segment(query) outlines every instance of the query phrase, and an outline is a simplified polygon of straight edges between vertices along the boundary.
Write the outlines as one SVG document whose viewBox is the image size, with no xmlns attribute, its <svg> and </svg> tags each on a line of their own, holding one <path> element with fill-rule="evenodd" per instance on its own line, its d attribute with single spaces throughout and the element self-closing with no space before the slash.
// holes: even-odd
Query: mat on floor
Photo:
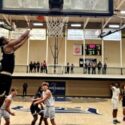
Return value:
<svg viewBox="0 0 125 125">
<path fill-rule="evenodd" d="M 58 113 L 75 113 L 88 114 L 94 114 L 101 115 L 101 113 L 95 108 L 89 108 L 85 110 L 82 110 L 81 107 L 68 108 L 60 107 L 55 107 L 55 112 Z M 16 106 L 11 108 L 14 110 L 19 111 L 30 112 L 30 109 L 28 108 L 26 108 L 22 106 Z M 39 111 L 41 112 L 45 111 L 43 110 Z"/>
</svg>

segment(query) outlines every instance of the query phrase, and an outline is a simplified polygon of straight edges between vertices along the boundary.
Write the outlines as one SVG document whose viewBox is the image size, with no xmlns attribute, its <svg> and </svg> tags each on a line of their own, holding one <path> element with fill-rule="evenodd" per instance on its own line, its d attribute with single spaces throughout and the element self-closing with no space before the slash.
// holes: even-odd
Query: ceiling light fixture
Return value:
<svg viewBox="0 0 125 125">
<path fill-rule="evenodd" d="M 71 27 L 81 27 L 81 24 L 71 24 Z"/>
<path fill-rule="evenodd" d="M 119 28 L 120 26 L 116 24 L 111 24 L 110 23 L 109 28 Z"/>
<path fill-rule="evenodd" d="M 33 26 L 43 26 L 43 23 L 33 23 Z"/>
</svg>

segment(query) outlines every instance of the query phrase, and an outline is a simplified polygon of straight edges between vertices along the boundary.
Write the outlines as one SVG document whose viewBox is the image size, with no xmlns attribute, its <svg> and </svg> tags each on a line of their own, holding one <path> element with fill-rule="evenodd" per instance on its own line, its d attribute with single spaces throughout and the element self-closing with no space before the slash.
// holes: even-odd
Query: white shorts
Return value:
<svg viewBox="0 0 125 125">
<path fill-rule="evenodd" d="M 3 116 L 4 119 L 10 119 L 10 115 L 6 110 L 2 109 L 0 109 L 0 120 Z"/>
<path fill-rule="evenodd" d="M 53 107 L 45 107 L 44 110 L 44 118 L 48 118 L 53 119 L 55 118 L 55 107 L 51 106 Z"/>
<path fill-rule="evenodd" d="M 119 105 L 119 100 L 117 99 L 113 99 L 111 100 L 113 105 L 113 109 L 118 109 Z"/>
</svg>

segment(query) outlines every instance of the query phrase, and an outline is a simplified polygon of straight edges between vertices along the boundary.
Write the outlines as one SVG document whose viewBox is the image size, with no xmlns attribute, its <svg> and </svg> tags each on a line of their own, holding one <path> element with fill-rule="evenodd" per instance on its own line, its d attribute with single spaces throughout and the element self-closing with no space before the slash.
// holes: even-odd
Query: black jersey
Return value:
<svg viewBox="0 0 125 125">
<path fill-rule="evenodd" d="M 6 54 L 3 49 L 2 47 L 2 51 L 3 55 L 2 57 L 1 64 L 2 66 L 1 71 L 5 71 L 11 73 L 12 74 L 14 70 L 15 61 L 15 57 L 14 53 Z"/>
<path fill-rule="evenodd" d="M 42 92 L 39 91 L 35 94 L 34 99 L 39 98 L 42 96 Z"/>
<path fill-rule="evenodd" d="M 30 111 L 32 115 L 37 115 L 35 114 L 43 115 L 43 113 L 39 111 L 43 110 L 43 108 L 42 104 L 40 108 L 37 103 L 35 106 L 32 101 L 32 103 L 30 107 Z M 39 91 L 35 94 L 34 99 L 39 98 L 40 98 L 42 94 L 43 93 Z"/>
<path fill-rule="evenodd" d="M 125 107 L 125 90 L 122 90 L 121 92 L 122 98 L 123 96 L 122 101 L 122 106 Z"/>
</svg>

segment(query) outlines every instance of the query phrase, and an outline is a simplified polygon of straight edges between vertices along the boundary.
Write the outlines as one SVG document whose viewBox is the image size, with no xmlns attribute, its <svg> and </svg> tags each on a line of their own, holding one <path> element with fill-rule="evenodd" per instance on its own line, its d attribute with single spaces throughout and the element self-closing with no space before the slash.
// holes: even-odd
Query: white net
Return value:
<svg viewBox="0 0 125 125">
<path fill-rule="evenodd" d="M 47 18 L 46 16 L 47 30 L 48 31 L 47 34 L 48 36 L 57 37 L 61 36 L 62 38 L 63 36 L 63 31 L 65 23 L 69 22 L 68 21 L 68 17 L 54 16 L 48 16 Z"/>
</svg>

